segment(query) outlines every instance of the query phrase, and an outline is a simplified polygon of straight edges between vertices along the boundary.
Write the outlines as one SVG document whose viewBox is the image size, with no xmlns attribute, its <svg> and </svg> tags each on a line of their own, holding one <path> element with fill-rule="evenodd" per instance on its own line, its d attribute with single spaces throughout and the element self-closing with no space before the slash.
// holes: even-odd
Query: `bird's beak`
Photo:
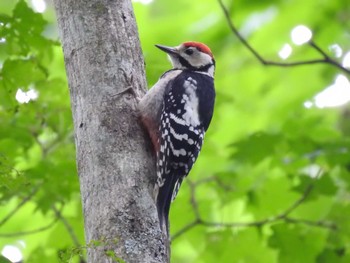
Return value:
<svg viewBox="0 0 350 263">
<path fill-rule="evenodd" d="M 163 51 L 170 55 L 178 55 L 178 51 L 179 52 L 177 48 L 175 47 L 169 47 L 161 45 L 154 45 Z"/>
</svg>

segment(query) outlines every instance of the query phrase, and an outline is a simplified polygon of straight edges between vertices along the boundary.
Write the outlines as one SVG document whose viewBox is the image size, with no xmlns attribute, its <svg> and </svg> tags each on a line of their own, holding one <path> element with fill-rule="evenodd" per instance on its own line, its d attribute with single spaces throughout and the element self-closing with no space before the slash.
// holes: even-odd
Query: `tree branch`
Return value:
<svg viewBox="0 0 350 263">
<path fill-rule="evenodd" d="M 196 226 L 201 225 L 209 227 L 231 228 L 234 227 L 260 227 L 264 225 L 273 223 L 279 221 L 283 221 L 287 223 L 299 224 L 303 224 L 311 226 L 318 227 L 326 228 L 332 230 L 336 230 L 337 226 L 332 222 L 318 221 L 313 221 L 305 219 L 300 219 L 289 217 L 289 215 L 303 203 L 307 199 L 311 192 L 314 186 L 315 180 L 317 180 L 321 174 L 322 170 L 320 169 L 315 178 L 313 182 L 308 185 L 305 189 L 301 197 L 298 199 L 283 212 L 275 216 L 271 217 L 261 220 L 249 222 L 231 222 L 227 223 L 217 222 L 213 222 L 205 220 L 200 215 L 197 201 L 195 196 L 196 188 L 199 185 L 208 182 L 213 181 L 212 179 L 208 180 L 201 180 L 197 182 L 193 182 L 188 179 L 187 180 L 190 186 L 190 202 L 193 208 L 195 216 L 195 220 L 188 224 L 173 235 L 172 235 L 171 239 L 172 241 L 184 234 Z"/>
<path fill-rule="evenodd" d="M 336 67 L 346 73 L 350 75 L 350 70 L 344 67 L 325 53 L 323 50 L 312 41 L 309 41 L 308 44 L 322 55 L 324 59 L 317 59 L 302 61 L 286 63 L 282 62 L 276 62 L 267 60 L 260 55 L 248 42 L 239 32 L 230 17 L 230 15 L 227 9 L 221 0 L 217 0 L 224 14 L 226 20 L 232 33 L 235 35 L 248 50 L 264 65 L 269 66 L 290 67 L 297 66 L 323 63 L 324 64 L 329 64 Z"/>
</svg>

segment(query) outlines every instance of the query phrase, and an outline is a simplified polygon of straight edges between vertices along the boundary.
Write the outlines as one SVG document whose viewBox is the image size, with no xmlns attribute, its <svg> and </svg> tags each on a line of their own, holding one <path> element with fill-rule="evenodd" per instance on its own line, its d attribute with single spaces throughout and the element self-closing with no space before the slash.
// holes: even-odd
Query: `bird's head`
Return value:
<svg viewBox="0 0 350 263">
<path fill-rule="evenodd" d="M 204 72 L 213 77 L 215 68 L 215 61 L 212 53 L 209 47 L 203 43 L 195 42 L 187 42 L 175 47 L 169 47 L 161 45 L 155 45 L 160 49 L 168 54 L 169 57 L 174 68 L 181 69 L 186 69 L 196 71 L 200 71 Z"/>
</svg>

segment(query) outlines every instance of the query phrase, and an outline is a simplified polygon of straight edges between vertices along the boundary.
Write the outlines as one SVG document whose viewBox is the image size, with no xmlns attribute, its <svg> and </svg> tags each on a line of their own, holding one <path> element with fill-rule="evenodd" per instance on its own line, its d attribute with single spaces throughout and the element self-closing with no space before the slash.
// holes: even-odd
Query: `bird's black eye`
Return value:
<svg viewBox="0 0 350 263">
<path fill-rule="evenodd" d="M 192 50 L 194 49 L 189 49 L 191 48 L 188 49 L 184 52 L 188 55 L 192 55 L 194 51 Z"/>
</svg>

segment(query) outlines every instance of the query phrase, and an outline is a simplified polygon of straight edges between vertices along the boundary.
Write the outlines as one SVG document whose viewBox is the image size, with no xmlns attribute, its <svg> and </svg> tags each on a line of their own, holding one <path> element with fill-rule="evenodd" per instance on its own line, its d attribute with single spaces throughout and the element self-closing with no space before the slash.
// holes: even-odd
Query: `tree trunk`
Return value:
<svg viewBox="0 0 350 263">
<path fill-rule="evenodd" d="M 162 234 L 159 225 L 153 194 L 153 188 L 156 178 L 154 157 L 152 156 L 150 143 L 138 120 L 135 97 L 128 93 L 116 95 L 130 86 L 139 94 L 144 94 L 146 86 L 143 57 L 141 51 L 136 24 L 130 0 L 55 0 L 55 4 L 69 85 L 74 123 L 77 160 L 85 224 L 85 233 L 88 250 L 88 262 L 118 262 L 119 258 L 127 262 L 167 262 L 169 255 L 167 248 L 168 242 Z"/>
</svg>

